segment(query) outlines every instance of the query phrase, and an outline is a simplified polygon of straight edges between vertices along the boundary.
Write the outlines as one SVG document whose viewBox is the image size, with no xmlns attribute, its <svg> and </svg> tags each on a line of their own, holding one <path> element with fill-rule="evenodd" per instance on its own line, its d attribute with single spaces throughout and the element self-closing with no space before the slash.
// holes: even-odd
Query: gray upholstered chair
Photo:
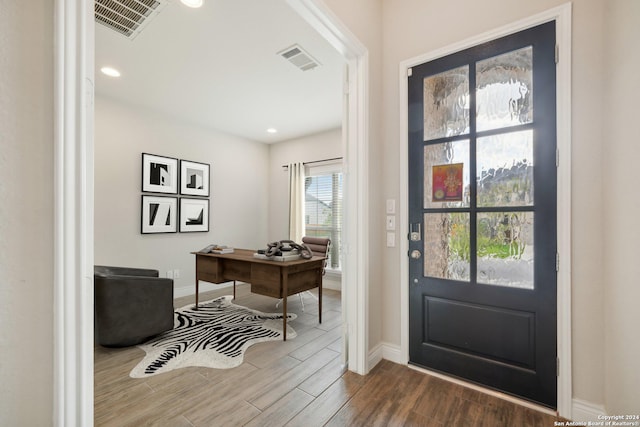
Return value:
<svg viewBox="0 0 640 427">
<path fill-rule="evenodd" d="M 173 289 L 173 279 L 159 278 L 158 270 L 105 266 L 94 266 L 94 277 L 95 327 L 96 342 L 101 345 L 109 347 L 119 347 L 136 345 L 155 335 L 173 328 L 174 324 Z"/>
</svg>

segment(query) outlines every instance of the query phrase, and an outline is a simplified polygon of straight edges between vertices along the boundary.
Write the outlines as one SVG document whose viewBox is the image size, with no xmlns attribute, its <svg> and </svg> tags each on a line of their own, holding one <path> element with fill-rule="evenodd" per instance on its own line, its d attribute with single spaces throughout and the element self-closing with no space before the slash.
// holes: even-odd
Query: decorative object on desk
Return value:
<svg viewBox="0 0 640 427">
<path fill-rule="evenodd" d="M 184 160 L 180 160 L 180 192 L 182 195 L 199 196 L 203 196 L 208 197 L 210 192 L 210 165 L 208 164 Z"/>
<path fill-rule="evenodd" d="M 254 255 L 256 258 L 280 261 L 289 261 L 301 258 L 306 259 L 310 259 L 313 255 L 309 247 L 303 244 L 298 244 L 291 240 L 283 240 L 270 243 L 267 244 L 267 249 L 259 250 Z"/>
<path fill-rule="evenodd" d="M 177 230 L 177 217 L 178 205 L 176 197 L 152 196 L 142 195 L 141 218 L 141 234 L 164 233 L 175 233 Z"/>
<path fill-rule="evenodd" d="M 231 303 L 232 296 L 224 296 L 203 303 L 194 311 L 192 305 L 183 307 L 175 312 L 175 324 L 174 328 L 139 346 L 147 354 L 130 373 L 131 378 L 142 378 L 170 371 L 174 369 L 195 366 L 222 369 L 228 369 L 241 365 L 245 351 L 252 345 L 260 342 L 278 340 L 282 340 L 282 323 L 283 315 L 279 313 L 264 313 Z M 287 325 L 287 335 L 290 339 L 296 336 L 295 330 Z M 296 314 L 287 314 L 287 320 L 296 319 Z"/>
<path fill-rule="evenodd" d="M 234 248 L 223 245 L 222 245 L 213 244 L 206 247 L 199 251 L 197 252 L 206 254 L 207 253 L 224 254 L 229 253 L 233 253 L 235 252 Z"/>
<path fill-rule="evenodd" d="M 234 248 L 228 247 L 217 247 L 219 248 L 215 248 L 210 252 L 217 254 L 228 254 L 233 253 L 235 252 Z"/>
<path fill-rule="evenodd" d="M 180 198 L 180 232 L 209 232 L 209 199 Z"/>
<path fill-rule="evenodd" d="M 146 153 L 142 153 L 142 192 L 148 192 L 172 194 L 177 194 L 178 190 L 178 159 L 150 154 Z"/>
</svg>

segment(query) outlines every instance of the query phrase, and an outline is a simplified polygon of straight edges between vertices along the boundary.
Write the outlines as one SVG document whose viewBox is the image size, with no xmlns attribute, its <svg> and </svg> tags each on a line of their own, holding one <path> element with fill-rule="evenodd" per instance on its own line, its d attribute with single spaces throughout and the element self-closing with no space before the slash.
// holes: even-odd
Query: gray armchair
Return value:
<svg viewBox="0 0 640 427">
<path fill-rule="evenodd" d="M 173 289 L 173 279 L 159 278 L 158 270 L 105 266 L 94 266 L 95 335 L 98 344 L 109 347 L 124 347 L 138 344 L 155 335 L 173 328 L 174 324 Z"/>
</svg>

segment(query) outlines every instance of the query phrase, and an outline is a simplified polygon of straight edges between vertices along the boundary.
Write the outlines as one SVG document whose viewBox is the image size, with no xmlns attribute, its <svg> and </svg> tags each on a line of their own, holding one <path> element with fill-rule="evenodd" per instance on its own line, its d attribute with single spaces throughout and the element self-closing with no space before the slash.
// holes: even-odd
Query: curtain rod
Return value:
<svg viewBox="0 0 640 427">
<path fill-rule="evenodd" d="M 316 163 L 329 162 L 327 161 L 341 160 L 344 158 L 340 157 L 334 157 L 336 158 L 332 158 L 320 160 L 315 161 L 303 162 L 303 165 L 313 164 Z M 283 165 L 282 167 L 286 169 L 288 169 L 288 165 Z"/>
</svg>

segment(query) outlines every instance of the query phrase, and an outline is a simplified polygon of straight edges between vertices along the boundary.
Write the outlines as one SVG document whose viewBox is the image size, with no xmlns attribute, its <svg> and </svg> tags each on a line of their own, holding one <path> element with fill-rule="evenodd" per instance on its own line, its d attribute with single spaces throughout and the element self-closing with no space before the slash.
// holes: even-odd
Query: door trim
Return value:
<svg viewBox="0 0 640 427">
<path fill-rule="evenodd" d="M 400 209 L 404 216 L 400 224 L 400 236 L 408 236 L 408 171 L 408 93 L 407 76 L 412 67 L 459 51 L 551 21 L 556 21 L 556 41 L 560 54 L 560 61 L 556 64 L 557 91 L 556 95 L 557 113 L 557 147 L 559 154 L 557 192 L 557 222 L 558 230 L 557 241 L 560 264 L 557 279 L 557 349 L 559 361 L 559 375 L 557 379 L 557 390 L 558 394 L 557 409 L 561 416 L 571 419 L 572 411 L 571 329 L 571 3 L 566 3 L 560 6 L 462 41 L 401 62 L 399 67 L 400 107 L 400 170 L 400 192 Z M 401 361 L 408 364 L 409 358 L 409 271 L 407 254 L 409 245 L 407 238 L 400 238 L 400 260 L 401 346 Z"/>
<path fill-rule="evenodd" d="M 93 148 L 94 40 L 93 3 L 82 0 L 56 0 L 54 6 L 54 186 L 54 266 L 53 332 L 54 336 L 53 361 L 53 426 L 93 426 L 93 420 L 93 254 Z"/>
<path fill-rule="evenodd" d="M 343 113 L 343 148 L 346 208 L 343 213 L 345 222 L 342 250 L 345 261 L 342 275 L 343 291 L 346 301 L 346 331 L 348 338 L 348 369 L 360 375 L 366 375 L 369 370 L 368 347 L 368 322 L 369 316 L 368 277 L 369 224 L 366 213 L 369 209 L 368 164 L 369 141 L 368 134 L 368 81 L 369 65 L 367 49 L 349 29 L 340 22 L 322 2 L 315 0 L 286 0 L 289 5 L 313 28 L 321 34 L 347 61 L 346 83 L 346 109 Z"/>
</svg>

